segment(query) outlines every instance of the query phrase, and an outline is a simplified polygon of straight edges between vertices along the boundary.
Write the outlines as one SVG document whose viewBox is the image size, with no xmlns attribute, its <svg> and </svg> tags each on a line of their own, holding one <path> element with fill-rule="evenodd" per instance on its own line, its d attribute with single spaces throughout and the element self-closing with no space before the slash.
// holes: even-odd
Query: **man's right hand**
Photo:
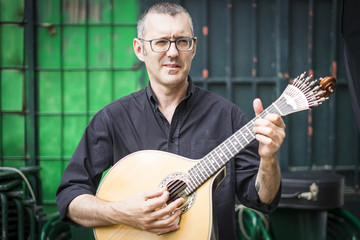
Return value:
<svg viewBox="0 0 360 240">
<path fill-rule="evenodd" d="M 76 197 L 70 204 L 68 210 L 68 216 L 73 220 L 81 225 L 88 227 L 102 226 L 106 225 L 123 224 L 142 230 L 158 233 L 164 233 L 176 230 L 180 227 L 179 226 L 176 221 L 182 212 L 177 208 L 185 201 L 182 197 L 166 205 L 169 195 L 168 191 L 165 189 L 160 189 L 149 192 L 145 192 L 139 193 L 129 198 L 119 202 L 107 202 L 99 199 L 92 195 L 87 194 Z"/>
</svg>

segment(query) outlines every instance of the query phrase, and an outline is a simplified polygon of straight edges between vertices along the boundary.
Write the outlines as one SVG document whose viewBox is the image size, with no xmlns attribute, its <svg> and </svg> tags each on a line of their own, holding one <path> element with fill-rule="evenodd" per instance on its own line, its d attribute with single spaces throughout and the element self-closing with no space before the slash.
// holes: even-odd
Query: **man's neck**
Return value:
<svg viewBox="0 0 360 240">
<path fill-rule="evenodd" d="M 163 86 L 154 85 L 156 86 L 151 85 L 153 91 L 158 101 L 159 106 L 158 107 L 159 111 L 165 116 L 169 123 L 171 123 L 172 118 L 176 108 L 178 105 L 186 96 L 189 83 L 190 82 L 186 81 L 182 85 L 172 88 L 171 88 Z"/>
</svg>

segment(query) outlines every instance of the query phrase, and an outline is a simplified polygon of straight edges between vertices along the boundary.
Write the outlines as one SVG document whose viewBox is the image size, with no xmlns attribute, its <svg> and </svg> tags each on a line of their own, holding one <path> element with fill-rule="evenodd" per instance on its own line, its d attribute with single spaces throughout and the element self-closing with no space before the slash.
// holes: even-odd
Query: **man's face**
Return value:
<svg viewBox="0 0 360 240">
<path fill-rule="evenodd" d="M 178 87 L 186 82 L 191 67 L 191 63 L 196 51 L 196 41 L 195 41 L 193 50 L 185 52 L 177 50 L 175 43 L 171 43 L 169 51 L 159 53 L 151 51 L 150 43 L 146 41 L 141 41 L 135 38 L 134 43 L 134 50 L 139 59 L 145 63 L 147 69 L 151 84 L 160 84 L 166 87 Z M 149 13 L 146 18 L 144 39 L 149 40 L 161 38 L 165 39 L 174 40 L 184 37 L 193 37 L 188 17 L 185 13 L 179 13 L 174 16 L 163 14 Z"/>
</svg>

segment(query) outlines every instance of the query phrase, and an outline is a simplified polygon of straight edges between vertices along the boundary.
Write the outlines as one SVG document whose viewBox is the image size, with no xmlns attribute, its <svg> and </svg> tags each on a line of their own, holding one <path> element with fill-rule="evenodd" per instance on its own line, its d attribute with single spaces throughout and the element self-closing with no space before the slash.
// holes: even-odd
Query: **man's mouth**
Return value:
<svg viewBox="0 0 360 240">
<path fill-rule="evenodd" d="M 166 63 L 162 65 L 166 67 L 168 68 L 175 69 L 177 69 L 181 67 L 181 65 L 180 64 L 174 63 Z"/>
</svg>

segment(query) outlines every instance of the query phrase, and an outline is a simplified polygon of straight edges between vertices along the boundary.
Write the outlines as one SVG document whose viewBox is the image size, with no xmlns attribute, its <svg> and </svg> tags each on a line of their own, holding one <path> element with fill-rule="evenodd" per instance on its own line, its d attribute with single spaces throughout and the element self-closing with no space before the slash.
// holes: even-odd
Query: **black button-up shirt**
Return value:
<svg viewBox="0 0 360 240">
<path fill-rule="evenodd" d="M 97 113 L 87 126 L 86 130 L 65 171 L 60 185 L 57 191 L 56 198 L 60 214 L 62 220 L 71 222 L 66 216 L 68 206 L 72 199 L 81 194 L 95 194 L 103 172 L 125 156 L 138 150 L 161 150 L 177 154 L 188 158 L 199 159 L 203 157 L 244 125 L 247 121 L 245 115 L 237 106 L 225 99 L 194 85 L 189 76 L 189 85 L 186 98 L 180 102 L 174 113 L 171 124 L 166 119 L 158 109 L 157 99 L 149 86 L 137 92 L 112 102 Z M 279 202 L 280 191 L 275 201 L 269 206 L 260 202 L 258 195 L 255 189 L 255 181 L 259 163 L 258 144 L 255 140 L 232 160 L 226 164 L 226 176 L 214 194 L 214 204 L 220 239 L 236 239 L 236 233 L 234 205 L 236 195 L 242 204 L 266 212 L 273 211 Z"/>
</svg>

